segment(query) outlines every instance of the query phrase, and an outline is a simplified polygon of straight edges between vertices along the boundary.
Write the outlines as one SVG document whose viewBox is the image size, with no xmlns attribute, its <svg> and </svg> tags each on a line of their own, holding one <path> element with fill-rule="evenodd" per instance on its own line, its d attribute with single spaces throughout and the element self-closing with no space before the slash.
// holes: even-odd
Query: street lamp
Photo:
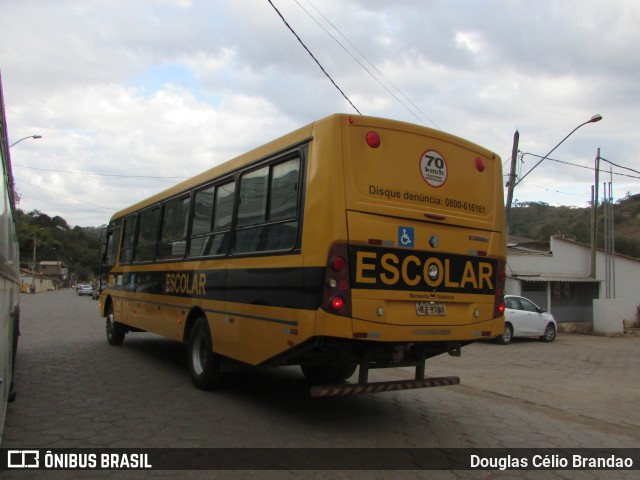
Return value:
<svg viewBox="0 0 640 480">
<path fill-rule="evenodd" d="M 12 144 L 8 146 L 10 148 L 24 140 L 31 138 L 34 139 L 40 139 L 43 137 L 40 135 L 32 135 L 21 138 Z"/>
<path fill-rule="evenodd" d="M 581 124 L 576 127 L 567 135 L 542 158 L 523 176 L 516 182 L 514 183 L 513 187 L 517 186 L 524 178 L 528 175 L 543 161 L 568 138 L 577 130 L 581 127 L 587 124 L 591 123 L 595 123 L 599 121 L 603 118 L 600 114 L 595 114 L 597 115 L 592 116 L 589 120 Z"/>
<path fill-rule="evenodd" d="M 507 232 L 508 232 L 510 221 L 510 213 L 514 188 L 543 161 L 577 130 L 584 125 L 591 123 L 596 123 L 604 118 L 599 114 L 595 114 L 587 121 L 577 126 L 557 144 L 543 157 L 523 176 L 516 182 L 515 179 L 515 175 L 519 137 L 519 131 L 515 132 L 514 137 L 512 155 L 510 172 L 509 176 L 506 206 L 506 214 Z"/>
</svg>

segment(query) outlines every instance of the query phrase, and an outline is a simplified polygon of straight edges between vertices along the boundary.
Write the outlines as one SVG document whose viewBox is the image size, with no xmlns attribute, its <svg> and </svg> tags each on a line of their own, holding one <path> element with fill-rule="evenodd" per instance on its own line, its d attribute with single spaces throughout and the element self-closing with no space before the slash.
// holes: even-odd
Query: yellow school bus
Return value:
<svg viewBox="0 0 640 480">
<path fill-rule="evenodd" d="M 425 359 L 441 354 L 460 355 L 461 347 L 476 340 L 492 338 L 503 331 L 506 240 L 500 159 L 496 154 L 458 137 L 421 126 L 380 118 L 336 114 L 315 122 L 205 172 L 113 215 L 104 238 L 103 279 L 100 307 L 110 345 L 121 345 L 127 332 L 149 331 L 187 344 L 190 374 L 195 386 L 204 390 L 222 386 L 221 358 L 225 357 L 252 365 L 268 366 L 299 365 L 312 384 L 312 396 L 342 395 L 456 384 L 459 377 L 424 378 Z M 369 382 L 370 368 L 415 366 L 415 376 L 405 381 Z M 357 382 L 345 383 L 358 370 Z"/>
</svg>

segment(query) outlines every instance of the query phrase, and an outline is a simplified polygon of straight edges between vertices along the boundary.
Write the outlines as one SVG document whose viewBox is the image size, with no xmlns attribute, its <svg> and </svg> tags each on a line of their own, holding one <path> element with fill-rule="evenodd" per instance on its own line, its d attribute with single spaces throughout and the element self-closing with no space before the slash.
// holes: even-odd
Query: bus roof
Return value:
<svg viewBox="0 0 640 480">
<path fill-rule="evenodd" d="M 250 164 L 292 146 L 312 139 L 315 125 L 319 123 L 342 122 L 348 122 L 359 125 L 383 126 L 390 129 L 395 129 L 407 132 L 425 133 L 430 132 L 434 135 L 448 142 L 480 152 L 489 157 L 494 156 L 493 152 L 460 137 L 427 127 L 411 123 L 383 118 L 348 114 L 336 113 L 318 120 L 249 151 L 239 156 L 224 162 L 117 212 L 110 218 L 114 220 L 181 194 L 232 172 L 237 169 Z"/>
</svg>

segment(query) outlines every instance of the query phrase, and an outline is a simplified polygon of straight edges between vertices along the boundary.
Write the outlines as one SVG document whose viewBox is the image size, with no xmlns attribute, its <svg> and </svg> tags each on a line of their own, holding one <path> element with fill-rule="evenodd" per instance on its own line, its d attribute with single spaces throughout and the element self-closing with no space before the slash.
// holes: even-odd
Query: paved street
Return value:
<svg viewBox="0 0 640 480">
<path fill-rule="evenodd" d="M 337 398 L 313 399 L 308 395 L 308 385 L 297 368 L 255 369 L 225 364 L 225 388 L 218 392 L 202 392 L 192 387 L 187 370 L 184 346 L 149 334 L 129 334 L 122 347 L 111 347 L 106 343 L 103 320 L 97 315 L 97 302 L 69 290 L 22 296 L 22 331 L 17 362 L 17 400 L 9 406 L 3 448 L 126 447 L 394 447 L 405 448 L 454 447 L 567 448 L 590 447 L 640 447 L 640 374 L 640 338 L 608 338 L 561 333 L 551 345 L 524 339 L 503 347 L 487 341 L 464 348 L 461 358 L 441 357 L 426 363 L 429 376 L 460 375 L 459 386 Z M 181 478 L 444 478 L 633 478 L 632 472 L 532 472 L 520 471 L 498 472 L 358 472 L 254 472 L 242 471 L 210 472 L 181 472 Z M 177 472 L 85 472 L 39 472 L 5 471 L 2 478 L 127 478 L 174 477 Z M 413 371 L 392 370 L 373 371 L 372 380 L 408 378 Z"/>
</svg>

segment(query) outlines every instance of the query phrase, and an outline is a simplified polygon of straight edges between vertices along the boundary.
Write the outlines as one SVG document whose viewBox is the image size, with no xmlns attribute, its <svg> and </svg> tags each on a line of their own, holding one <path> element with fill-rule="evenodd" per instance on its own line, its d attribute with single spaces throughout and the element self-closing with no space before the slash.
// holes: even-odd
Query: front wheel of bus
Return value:
<svg viewBox="0 0 640 480">
<path fill-rule="evenodd" d="M 110 345 L 115 346 L 121 346 L 124 340 L 126 332 L 124 328 L 117 322 L 115 320 L 114 313 L 112 304 L 108 308 L 106 318 L 106 330 L 107 340 Z"/>
<path fill-rule="evenodd" d="M 207 320 L 201 317 L 197 319 L 190 333 L 188 341 L 188 354 L 189 368 L 193 384 L 198 388 L 202 390 L 209 390 L 220 386 L 221 382 L 220 361 L 220 356 L 216 354 L 212 351 L 212 341 Z"/>
<path fill-rule="evenodd" d="M 348 364 L 344 365 L 316 365 L 310 366 L 302 364 L 301 369 L 306 378 L 311 382 L 317 384 L 327 384 L 341 382 L 351 377 L 355 372 L 357 368 L 357 364 Z"/>
</svg>

